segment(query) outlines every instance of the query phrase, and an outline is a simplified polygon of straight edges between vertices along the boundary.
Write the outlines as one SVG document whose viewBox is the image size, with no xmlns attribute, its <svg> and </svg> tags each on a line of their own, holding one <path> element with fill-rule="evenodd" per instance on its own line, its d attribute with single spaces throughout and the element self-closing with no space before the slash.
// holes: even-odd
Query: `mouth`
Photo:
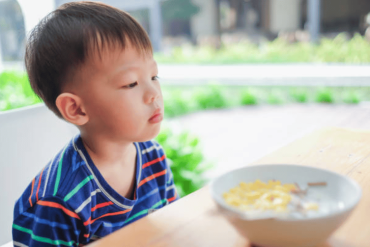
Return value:
<svg viewBox="0 0 370 247">
<path fill-rule="evenodd" d="M 148 121 L 151 123 L 158 123 L 162 121 L 163 119 L 163 114 L 162 114 L 160 109 L 158 109 L 158 111 L 157 109 Z"/>
</svg>

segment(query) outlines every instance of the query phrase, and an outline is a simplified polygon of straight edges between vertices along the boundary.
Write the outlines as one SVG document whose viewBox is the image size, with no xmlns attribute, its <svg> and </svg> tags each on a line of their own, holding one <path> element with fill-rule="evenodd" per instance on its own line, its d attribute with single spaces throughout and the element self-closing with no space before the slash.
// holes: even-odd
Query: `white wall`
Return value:
<svg viewBox="0 0 370 247">
<path fill-rule="evenodd" d="M 0 112 L 0 196 L 1 200 L 0 207 L 0 245 L 1 245 L 11 240 L 11 229 L 13 217 L 13 210 L 15 202 L 20 196 L 34 177 L 47 163 L 72 137 L 78 133 L 77 128 L 59 119 L 49 110 L 42 104 L 34 106 L 22 108 L 18 110 Z"/>
<path fill-rule="evenodd" d="M 53 0 L 17 0 L 22 10 L 23 15 L 24 17 L 26 34 L 27 38 L 29 34 L 32 29 L 37 25 L 40 20 L 55 9 L 55 1 Z"/>
<path fill-rule="evenodd" d="M 270 3 L 270 31 L 274 33 L 278 33 L 280 31 L 293 31 L 299 29 L 301 14 L 300 5 L 301 7 L 301 0 L 271 0 Z"/>
</svg>

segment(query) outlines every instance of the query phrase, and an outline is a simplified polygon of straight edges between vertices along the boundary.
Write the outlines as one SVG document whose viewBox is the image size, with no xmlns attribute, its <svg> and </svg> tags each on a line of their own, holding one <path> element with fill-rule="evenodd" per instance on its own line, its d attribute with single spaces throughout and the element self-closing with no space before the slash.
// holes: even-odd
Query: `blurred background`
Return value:
<svg viewBox="0 0 370 247">
<path fill-rule="evenodd" d="M 243 166 L 316 129 L 329 126 L 369 129 L 370 67 L 370 0 L 134 0 L 107 0 L 101 1 L 130 13 L 140 22 L 149 34 L 155 50 L 155 57 L 159 65 L 159 75 L 164 94 L 166 119 L 158 139 L 165 149 L 173 170 L 179 193 L 184 196 L 203 186 L 210 179 L 228 170 Z M 41 102 L 30 89 L 24 67 L 23 60 L 27 35 L 41 18 L 69 0 L 0 0 L 0 111 L 4 113 Z"/>
<path fill-rule="evenodd" d="M 142 24 L 149 34 L 157 52 L 171 53 L 172 48 L 187 45 L 198 46 L 210 46 L 218 49 L 225 45 L 229 45 L 242 42 L 250 42 L 256 45 L 279 38 L 289 43 L 313 41 L 317 42 L 322 38 L 334 38 L 342 32 L 346 39 L 351 39 L 354 35 L 358 34 L 370 39 L 370 32 L 367 31 L 370 24 L 370 2 L 366 0 L 139 0 L 135 1 L 115 0 L 100 1 L 129 12 Z M 7 61 L 17 61 L 22 60 L 26 35 L 42 17 L 64 3 L 72 1 L 64 0 L 36 0 L 31 2 L 23 0 L 0 0 L 0 23 L 2 60 Z M 245 54 L 245 61 L 249 61 L 251 55 Z M 275 62 L 290 61 L 283 58 Z M 267 58 L 258 62 L 270 62 Z"/>
</svg>

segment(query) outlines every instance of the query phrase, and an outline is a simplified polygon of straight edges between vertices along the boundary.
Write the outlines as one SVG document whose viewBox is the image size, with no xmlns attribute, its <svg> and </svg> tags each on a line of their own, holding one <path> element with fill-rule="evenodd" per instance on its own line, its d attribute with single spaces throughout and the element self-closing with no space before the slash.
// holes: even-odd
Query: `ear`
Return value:
<svg viewBox="0 0 370 247">
<path fill-rule="evenodd" d="M 85 108 L 81 99 L 79 96 L 69 93 L 62 93 L 57 97 L 56 101 L 56 105 L 58 109 L 62 115 L 65 120 L 75 125 L 81 126 L 85 124 L 89 121 L 89 118 L 85 110 Z"/>
</svg>

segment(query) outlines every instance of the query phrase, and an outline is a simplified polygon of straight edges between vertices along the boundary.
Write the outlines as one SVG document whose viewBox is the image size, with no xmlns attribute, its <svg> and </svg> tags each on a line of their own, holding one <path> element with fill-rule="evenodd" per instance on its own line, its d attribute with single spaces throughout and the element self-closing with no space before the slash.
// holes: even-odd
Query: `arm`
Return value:
<svg viewBox="0 0 370 247">
<path fill-rule="evenodd" d="M 14 220 L 12 229 L 14 245 L 18 243 L 24 244 L 19 246 L 25 245 L 31 247 L 36 246 L 40 247 L 49 246 L 78 246 L 80 242 L 85 239 L 84 232 L 85 229 L 79 216 L 69 208 L 69 206 L 60 198 L 53 197 L 51 198 L 44 198 L 36 203 L 26 211 L 20 213 Z"/>
</svg>

